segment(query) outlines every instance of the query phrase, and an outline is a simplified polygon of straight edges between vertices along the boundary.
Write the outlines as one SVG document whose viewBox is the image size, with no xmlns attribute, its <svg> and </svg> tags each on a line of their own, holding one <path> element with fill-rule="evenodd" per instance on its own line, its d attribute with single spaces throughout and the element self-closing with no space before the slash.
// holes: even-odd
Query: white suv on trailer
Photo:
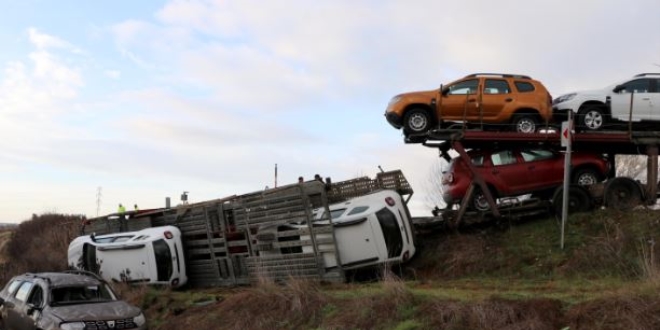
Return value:
<svg viewBox="0 0 660 330">
<path fill-rule="evenodd" d="M 577 92 L 562 95 L 553 100 L 553 110 L 555 118 L 566 118 L 566 112 L 571 111 L 576 114 L 575 121 L 578 128 L 589 130 L 598 130 L 612 127 L 617 121 L 624 122 L 631 122 L 660 121 L 660 73 L 642 73 L 631 78 L 609 86 L 600 90 Z"/>
</svg>

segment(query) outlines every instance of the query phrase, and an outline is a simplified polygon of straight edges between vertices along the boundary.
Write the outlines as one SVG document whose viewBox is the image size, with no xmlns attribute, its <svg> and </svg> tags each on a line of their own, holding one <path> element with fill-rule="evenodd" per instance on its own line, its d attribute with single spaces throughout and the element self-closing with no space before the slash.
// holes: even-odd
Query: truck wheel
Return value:
<svg viewBox="0 0 660 330">
<path fill-rule="evenodd" d="M 518 114 L 513 116 L 514 131 L 521 133 L 532 133 L 536 132 L 537 128 L 537 120 L 535 115 L 531 114 Z"/>
<path fill-rule="evenodd" d="M 430 115 L 428 111 L 420 108 L 416 108 L 408 111 L 404 117 L 404 128 L 405 132 L 414 134 L 423 133 L 430 130 L 433 120 Z"/>
<path fill-rule="evenodd" d="M 568 214 L 584 212 L 591 210 L 592 206 L 591 200 L 590 196 L 588 192 L 584 187 L 580 186 L 570 185 L 568 193 Z M 555 192 L 552 201 L 552 205 L 556 215 L 562 215 L 563 205 L 563 187 L 559 187 Z"/>
<path fill-rule="evenodd" d="M 602 129 L 604 124 L 606 123 L 606 116 L 603 108 L 599 106 L 595 105 L 589 105 L 580 110 L 578 116 L 578 126 L 585 129 L 594 131 Z"/>
<path fill-rule="evenodd" d="M 586 186 L 595 184 L 601 181 L 600 178 L 600 174 L 596 170 L 592 169 L 580 169 L 574 174 L 572 183 L 582 186 Z"/>
<path fill-rule="evenodd" d="M 604 193 L 604 200 L 607 207 L 621 211 L 629 210 L 638 205 L 642 204 L 643 196 L 639 184 L 630 178 L 622 177 L 611 179 L 606 185 Z"/>
</svg>

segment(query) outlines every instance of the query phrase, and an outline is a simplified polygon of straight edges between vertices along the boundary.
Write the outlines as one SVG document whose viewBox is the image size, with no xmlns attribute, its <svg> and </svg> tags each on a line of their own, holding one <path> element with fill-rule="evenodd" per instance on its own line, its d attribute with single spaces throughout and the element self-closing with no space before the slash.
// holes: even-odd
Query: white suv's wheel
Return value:
<svg viewBox="0 0 660 330">
<path fill-rule="evenodd" d="M 605 121 L 605 116 L 602 108 L 595 106 L 587 106 L 584 110 L 580 111 L 579 121 L 579 125 L 586 128 L 590 130 L 598 130 L 602 128 Z"/>
</svg>

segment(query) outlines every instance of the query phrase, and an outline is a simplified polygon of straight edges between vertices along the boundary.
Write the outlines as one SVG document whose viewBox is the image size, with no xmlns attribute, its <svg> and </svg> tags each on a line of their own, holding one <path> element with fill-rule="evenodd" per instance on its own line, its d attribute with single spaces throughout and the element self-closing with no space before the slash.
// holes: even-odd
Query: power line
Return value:
<svg viewBox="0 0 660 330">
<path fill-rule="evenodd" d="M 99 186 L 97 189 L 96 200 L 97 209 L 96 210 L 96 217 L 98 217 L 100 212 L 101 201 L 102 195 L 102 187 Z"/>
</svg>

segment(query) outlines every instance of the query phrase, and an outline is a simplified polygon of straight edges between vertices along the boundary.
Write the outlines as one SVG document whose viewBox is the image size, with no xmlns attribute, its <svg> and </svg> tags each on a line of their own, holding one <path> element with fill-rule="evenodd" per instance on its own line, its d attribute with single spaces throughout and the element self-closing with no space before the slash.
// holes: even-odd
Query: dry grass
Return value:
<svg viewBox="0 0 660 330">
<path fill-rule="evenodd" d="M 474 329 L 491 330 L 499 329 L 542 330 L 552 330 L 561 328 L 562 320 L 561 305 L 559 301 L 548 299 L 531 299 L 526 301 L 510 300 L 498 298 L 492 298 L 484 301 L 473 303 L 467 303 L 451 301 L 428 301 L 423 308 L 422 313 L 427 315 L 428 329 L 445 329 L 449 330 L 460 329 Z"/>
<path fill-rule="evenodd" d="M 614 297 L 603 299 L 599 299 L 583 303 L 575 306 L 568 311 L 566 315 L 566 322 L 571 330 L 590 330 L 594 329 L 605 330 L 631 329 L 642 330 L 651 330 L 660 329 L 660 299 L 656 294 L 651 297 L 641 297 L 637 296 L 629 297 Z"/>
</svg>

